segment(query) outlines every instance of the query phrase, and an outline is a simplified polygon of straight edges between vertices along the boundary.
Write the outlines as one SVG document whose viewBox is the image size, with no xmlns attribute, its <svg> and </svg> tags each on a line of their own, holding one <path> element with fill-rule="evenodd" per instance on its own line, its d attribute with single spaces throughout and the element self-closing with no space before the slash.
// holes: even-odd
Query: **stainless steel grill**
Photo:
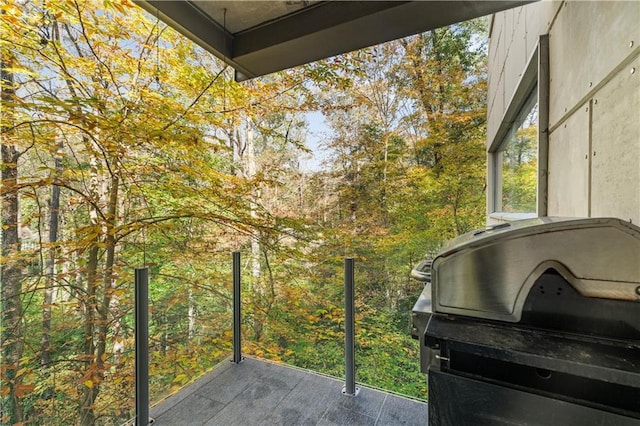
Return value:
<svg viewBox="0 0 640 426">
<path fill-rule="evenodd" d="M 450 242 L 431 263 L 423 262 L 414 269 L 412 276 L 428 282 L 413 310 L 414 337 L 421 340 L 421 369 L 429 374 L 429 420 L 432 425 L 501 424 L 587 425 L 592 424 L 640 425 L 640 227 L 612 218 L 568 219 L 547 217 L 501 224 L 466 234 Z"/>
</svg>

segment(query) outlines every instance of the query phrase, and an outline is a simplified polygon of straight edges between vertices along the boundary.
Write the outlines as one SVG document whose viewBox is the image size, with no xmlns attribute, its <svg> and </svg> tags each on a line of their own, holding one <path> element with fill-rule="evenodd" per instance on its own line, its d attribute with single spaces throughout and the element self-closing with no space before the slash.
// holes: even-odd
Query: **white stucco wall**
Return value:
<svg viewBox="0 0 640 426">
<path fill-rule="evenodd" d="M 583 217 L 614 216 L 640 224 L 640 2 L 636 1 L 543 1 L 494 15 L 492 22 L 489 47 L 488 146 L 492 143 L 526 66 L 535 51 L 540 34 L 549 34 L 549 115 L 548 212 L 549 216 L 578 216 Z"/>
</svg>

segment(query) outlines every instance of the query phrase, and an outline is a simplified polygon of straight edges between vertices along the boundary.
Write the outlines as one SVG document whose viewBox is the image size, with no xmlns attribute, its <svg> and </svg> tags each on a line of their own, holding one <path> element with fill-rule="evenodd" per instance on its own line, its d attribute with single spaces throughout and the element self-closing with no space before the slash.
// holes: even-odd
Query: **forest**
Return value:
<svg viewBox="0 0 640 426">
<path fill-rule="evenodd" d="M 356 381 L 421 400 L 427 397 L 426 377 L 419 370 L 418 342 L 411 338 L 411 309 L 424 285 L 410 279 L 411 268 L 446 240 L 483 225 L 485 218 L 486 25 L 487 19 L 466 22 L 241 83 L 234 82 L 232 69 L 128 0 L 1 1 L 2 46 L 1 273 L 2 289 L 2 424 L 117 425 L 129 420 L 134 410 L 134 269 L 150 268 L 150 383 L 152 403 L 181 388 L 229 357 L 232 343 L 232 251 L 242 252 L 243 352 L 338 377 L 344 377 L 344 327 L 343 260 L 350 256 L 356 261 Z M 327 126 L 315 147 L 309 145 L 309 113 L 321 114 Z M 301 166 L 319 147 L 325 153 L 320 167 L 311 169 Z"/>
</svg>

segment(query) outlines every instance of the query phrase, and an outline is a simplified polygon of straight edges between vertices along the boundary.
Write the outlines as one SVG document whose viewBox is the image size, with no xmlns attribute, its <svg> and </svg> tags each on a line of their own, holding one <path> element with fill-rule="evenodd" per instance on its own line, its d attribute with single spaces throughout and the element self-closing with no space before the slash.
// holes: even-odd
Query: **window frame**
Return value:
<svg viewBox="0 0 640 426">
<path fill-rule="evenodd" d="M 503 116 L 501 123 L 493 139 L 488 141 L 487 156 L 487 214 L 489 221 L 507 221 L 547 215 L 548 140 L 549 100 L 549 38 L 546 34 L 540 36 L 537 44 L 530 58 Z M 538 138 L 537 159 L 538 163 L 536 205 L 536 211 L 523 213 L 506 213 L 501 211 L 502 195 L 502 163 L 503 159 L 502 150 L 513 131 L 514 126 L 525 108 L 530 104 L 534 91 L 537 96 L 538 108 Z"/>
</svg>

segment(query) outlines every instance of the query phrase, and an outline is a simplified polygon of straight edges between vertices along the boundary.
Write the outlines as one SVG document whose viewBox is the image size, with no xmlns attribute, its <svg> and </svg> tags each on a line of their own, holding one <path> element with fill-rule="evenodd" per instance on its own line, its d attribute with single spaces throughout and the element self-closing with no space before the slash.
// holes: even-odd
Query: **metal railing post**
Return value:
<svg viewBox="0 0 640 426">
<path fill-rule="evenodd" d="M 240 270 L 241 266 L 240 261 L 240 252 L 235 251 L 232 255 L 233 259 L 233 362 L 237 364 L 242 361 L 241 344 L 241 287 Z"/>
<path fill-rule="evenodd" d="M 344 279 L 345 285 L 345 386 L 342 391 L 343 394 L 350 396 L 356 396 L 360 390 L 355 386 L 355 359 L 354 354 L 355 350 L 354 337 L 355 333 L 354 296 L 354 258 L 345 258 L 345 275 Z"/>
<path fill-rule="evenodd" d="M 149 424 L 149 369 L 148 330 L 148 268 L 135 268 L 135 361 L 135 387 L 136 415 L 135 422 L 136 426 L 140 426 Z"/>
</svg>

